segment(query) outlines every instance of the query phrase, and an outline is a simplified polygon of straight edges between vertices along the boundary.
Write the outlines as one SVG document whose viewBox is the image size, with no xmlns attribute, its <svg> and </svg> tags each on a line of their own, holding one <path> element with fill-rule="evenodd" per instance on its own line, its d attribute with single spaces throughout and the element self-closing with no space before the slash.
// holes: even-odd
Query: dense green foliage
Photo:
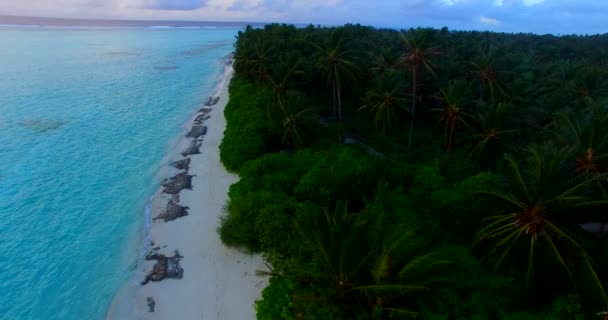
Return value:
<svg viewBox="0 0 608 320">
<path fill-rule="evenodd" d="M 225 166 L 242 177 L 230 190 L 230 199 L 219 232 L 224 243 L 262 253 L 273 270 L 265 270 L 272 278 L 257 306 L 258 320 L 302 319 L 598 319 L 607 306 L 608 267 L 606 170 L 608 163 L 608 58 L 608 36 L 544 36 L 422 29 L 396 31 L 349 25 L 338 28 L 299 28 L 271 24 L 262 29 L 249 28 L 239 33 L 235 53 L 235 75 L 230 86 L 230 101 L 225 111 L 227 126 L 220 154 Z"/>
</svg>

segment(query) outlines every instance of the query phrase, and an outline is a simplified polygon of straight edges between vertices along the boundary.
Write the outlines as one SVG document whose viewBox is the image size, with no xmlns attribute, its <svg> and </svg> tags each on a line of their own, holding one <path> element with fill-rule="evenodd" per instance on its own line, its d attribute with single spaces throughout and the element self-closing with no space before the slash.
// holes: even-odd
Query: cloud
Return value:
<svg viewBox="0 0 608 320">
<path fill-rule="evenodd" d="M 525 5 L 528 6 L 533 6 L 544 2 L 546 0 L 522 0 Z"/>
<path fill-rule="evenodd" d="M 0 14 L 8 14 L 84 18 L 156 19 L 173 20 L 223 20 L 328 24 L 358 23 L 386 27 L 404 28 L 421 26 L 438 27 L 446 26 L 453 30 L 462 29 L 489 29 L 508 32 L 561 33 L 601 33 L 608 32 L 608 28 L 605 23 L 608 19 L 608 1 L 600 0 L 27 0 L 0 0 Z"/>
<path fill-rule="evenodd" d="M 493 18 L 489 18 L 484 16 L 481 16 L 479 20 L 482 24 L 484 24 L 494 26 L 498 26 L 502 23 L 498 20 Z"/>
<path fill-rule="evenodd" d="M 164 10 L 192 10 L 201 8 L 205 6 L 207 2 L 206 0 L 148 0 L 143 3 L 140 7 L 143 9 Z"/>
</svg>

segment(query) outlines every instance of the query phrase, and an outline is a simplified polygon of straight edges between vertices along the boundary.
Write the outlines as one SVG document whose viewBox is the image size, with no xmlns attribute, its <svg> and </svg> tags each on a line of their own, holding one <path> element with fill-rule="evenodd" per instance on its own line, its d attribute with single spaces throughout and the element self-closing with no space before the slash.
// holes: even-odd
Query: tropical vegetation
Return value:
<svg viewBox="0 0 608 320">
<path fill-rule="evenodd" d="M 353 25 L 334 28 L 309 26 L 305 28 L 277 24 L 240 31 L 235 46 L 235 74 L 230 85 L 230 100 L 225 110 L 227 126 L 220 150 L 224 166 L 241 177 L 231 188 L 225 214 L 218 231 L 224 244 L 263 254 L 269 267 L 259 273 L 271 279 L 256 307 L 258 320 L 332 319 L 601 319 L 608 316 L 608 193 L 608 35 L 562 36 L 426 29 L 392 30 Z"/>
</svg>

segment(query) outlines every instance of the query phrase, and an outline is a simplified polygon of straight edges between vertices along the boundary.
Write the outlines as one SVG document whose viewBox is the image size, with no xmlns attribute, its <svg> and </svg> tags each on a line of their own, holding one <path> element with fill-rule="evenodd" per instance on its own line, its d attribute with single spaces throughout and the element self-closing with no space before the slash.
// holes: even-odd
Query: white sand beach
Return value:
<svg viewBox="0 0 608 320">
<path fill-rule="evenodd" d="M 153 243 L 149 249 L 169 257 L 177 250 L 182 257 L 179 264 L 183 269 L 183 279 L 166 279 L 156 282 L 152 281 L 135 289 L 137 302 L 135 319 L 163 320 L 174 319 L 187 320 L 192 319 L 255 320 L 254 302 L 260 297 L 261 290 L 267 285 L 267 279 L 256 276 L 256 270 L 267 270 L 260 256 L 252 256 L 224 246 L 219 238 L 217 231 L 219 220 L 227 201 L 227 195 L 230 185 L 237 181 L 238 177 L 226 171 L 219 159 L 219 149 L 226 123 L 223 113 L 228 99 L 227 87 L 233 70 L 230 66 L 220 88 L 219 103 L 211 107 L 210 118 L 203 122 L 208 129 L 200 147 L 201 154 L 190 155 L 191 161 L 188 174 L 192 176 L 192 190 L 184 189 L 179 194 L 179 205 L 189 207 L 188 215 L 171 221 L 152 221 L 150 228 L 150 239 Z M 164 210 L 170 196 L 157 192 L 151 206 L 152 219 Z M 149 273 L 156 261 L 145 261 L 137 273 L 141 278 L 140 282 Z M 179 153 L 190 143 L 191 139 L 183 139 L 171 160 L 179 160 L 183 158 Z M 154 301 L 154 312 L 149 311 L 150 296 Z M 171 166 L 167 171 L 175 173 L 181 172 Z"/>
</svg>

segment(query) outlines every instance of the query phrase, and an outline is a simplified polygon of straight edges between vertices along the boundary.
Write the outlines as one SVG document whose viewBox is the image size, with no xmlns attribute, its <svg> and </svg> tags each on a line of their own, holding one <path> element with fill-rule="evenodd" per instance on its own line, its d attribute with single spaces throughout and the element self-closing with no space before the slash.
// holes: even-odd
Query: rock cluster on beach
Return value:
<svg viewBox="0 0 608 320">
<path fill-rule="evenodd" d="M 201 153 L 199 147 L 200 149 L 200 142 L 196 140 L 192 140 L 189 145 L 181 154 L 181 155 L 185 157 L 185 156 L 199 154 Z"/>
<path fill-rule="evenodd" d="M 191 129 L 187 134 L 186 137 L 191 138 L 199 138 L 207 133 L 207 127 L 202 125 L 194 125 Z"/>
<path fill-rule="evenodd" d="M 165 180 L 162 184 L 164 188 L 162 193 L 173 194 L 178 194 L 184 189 L 192 189 L 192 175 L 188 175 L 186 172 L 182 172 L 170 178 Z"/>
<path fill-rule="evenodd" d="M 172 162 L 171 165 L 175 167 L 175 168 L 179 170 L 183 170 L 188 171 L 191 160 L 190 158 L 185 158 L 180 160 Z"/>
<path fill-rule="evenodd" d="M 188 207 L 180 205 L 180 192 L 185 189 L 192 190 L 192 179 L 193 175 L 188 174 L 192 160 L 189 156 L 201 153 L 200 148 L 203 138 L 207 133 L 208 128 L 204 124 L 210 117 L 211 107 L 219 102 L 219 97 L 208 97 L 204 107 L 200 108 L 192 123 L 190 129 L 185 136 L 189 140 L 186 147 L 181 153 L 184 158 L 172 162 L 169 164 L 180 172 L 171 177 L 166 179 L 161 183 L 162 187 L 162 193 L 170 195 L 167 201 L 165 210 L 153 218 L 153 222 L 169 222 L 188 215 Z M 151 271 L 146 275 L 142 283 L 143 286 L 151 281 L 160 281 L 164 279 L 181 279 L 184 271 L 179 263 L 182 258 L 177 249 L 172 257 L 159 253 L 160 247 L 154 247 L 147 255 L 145 259 L 149 261 L 156 261 L 152 267 Z M 150 312 L 154 312 L 155 304 L 153 297 L 148 297 L 147 304 Z"/>
<path fill-rule="evenodd" d="M 182 206 L 177 203 L 180 201 L 176 201 L 172 199 L 168 202 L 166 210 L 152 220 L 162 220 L 166 222 L 172 221 L 181 217 L 188 215 L 188 207 Z"/>
<path fill-rule="evenodd" d="M 205 106 L 212 106 L 216 105 L 219 101 L 220 98 L 218 97 L 209 97 L 206 103 L 205 102 Z"/>
<path fill-rule="evenodd" d="M 163 254 L 155 252 L 151 252 L 144 258 L 147 260 L 157 260 L 153 267 L 150 273 L 147 275 L 141 285 L 145 285 L 151 281 L 160 281 L 167 278 L 182 279 L 184 270 L 180 265 L 180 260 L 183 258 L 176 249 L 174 254 L 172 257 L 168 257 Z"/>
</svg>

